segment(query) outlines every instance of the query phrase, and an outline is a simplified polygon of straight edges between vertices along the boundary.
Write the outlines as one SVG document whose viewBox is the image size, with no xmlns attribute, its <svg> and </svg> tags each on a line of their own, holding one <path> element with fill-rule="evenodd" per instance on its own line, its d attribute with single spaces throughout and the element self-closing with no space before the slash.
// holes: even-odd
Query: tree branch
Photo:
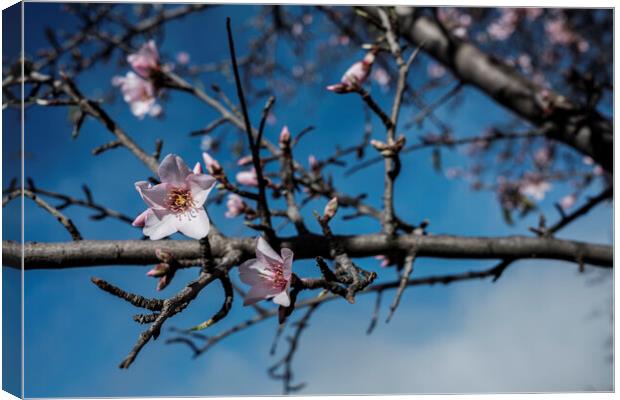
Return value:
<svg viewBox="0 0 620 400">
<path fill-rule="evenodd" d="M 415 248 L 417 257 L 426 257 L 456 259 L 513 259 L 530 258 L 574 261 L 581 257 L 585 263 L 610 268 L 613 264 L 613 246 L 565 240 L 519 236 L 495 237 L 466 237 L 442 235 L 424 236 L 411 234 L 392 237 L 381 234 L 368 234 L 353 236 L 333 236 L 332 245 L 340 246 L 351 258 L 366 257 L 383 254 L 406 253 Z M 104 265 L 143 265 L 160 262 L 154 254 L 157 247 L 173 253 L 178 260 L 195 260 L 201 258 L 201 250 L 199 241 L 176 240 L 172 241 L 146 241 L 138 240 L 96 241 L 84 240 L 79 242 L 53 243 L 28 243 L 24 245 L 25 269 L 55 269 Z M 294 251 L 296 259 L 309 259 L 318 256 L 330 258 L 330 242 L 323 236 L 311 234 L 300 237 L 281 238 L 279 244 Z M 214 258 L 224 257 L 232 249 L 240 251 L 243 259 L 254 257 L 254 238 L 217 238 L 211 243 Z M 3 259 L 6 266 L 21 267 L 21 244 L 10 241 L 3 241 Z"/>
</svg>

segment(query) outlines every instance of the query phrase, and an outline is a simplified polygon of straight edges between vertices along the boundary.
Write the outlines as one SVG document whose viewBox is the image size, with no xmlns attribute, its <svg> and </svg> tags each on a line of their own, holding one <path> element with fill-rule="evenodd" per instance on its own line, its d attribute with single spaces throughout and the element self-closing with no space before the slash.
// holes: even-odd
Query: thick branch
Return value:
<svg viewBox="0 0 620 400">
<path fill-rule="evenodd" d="M 549 137 L 560 141 L 593 158 L 609 172 L 613 170 L 613 131 L 612 122 L 607 118 L 594 111 L 586 115 L 577 115 L 574 105 L 562 106 L 570 112 L 559 112 L 547 118 L 539 100 L 540 93 L 543 89 L 518 73 L 516 69 L 484 53 L 471 43 L 449 36 L 435 21 L 423 16 L 415 16 L 413 7 L 406 12 L 400 9 L 397 14 L 399 34 L 409 42 L 418 45 L 424 42 L 424 48 L 427 53 L 451 70 L 454 75 L 462 82 L 474 85 L 505 107 L 536 125 L 550 124 Z M 364 11 L 380 25 L 379 9 L 375 7 L 361 7 Z M 550 98 L 557 99 L 559 95 L 549 92 Z"/>
<path fill-rule="evenodd" d="M 495 237 L 465 237 L 442 235 L 433 236 L 405 235 L 390 238 L 382 233 L 352 236 L 334 236 L 335 244 L 342 247 L 351 258 L 366 257 L 383 254 L 404 253 L 416 248 L 417 257 L 427 257 L 457 259 L 513 259 L 532 258 L 574 261 L 581 257 L 585 263 L 605 267 L 613 267 L 613 246 L 565 240 L 519 236 Z M 55 243 L 25 243 L 24 249 L 26 269 L 54 269 L 103 265 L 145 265 L 159 262 L 154 253 L 157 247 L 173 253 L 178 260 L 201 258 L 201 250 L 199 241 L 144 241 L 140 240 L 102 241 L 86 241 Z M 330 243 L 325 237 L 316 235 L 280 239 L 280 245 L 294 251 L 296 259 L 309 259 L 317 256 L 330 257 Z M 224 257 L 232 249 L 240 250 L 243 259 L 254 257 L 254 238 L 230 239 L 219 238 L 211 243 L 214 258 Z M 21 247 L 19 243 L 3 240 L 3 260 L 7 266 L 20 267 Z"/>
</svg>

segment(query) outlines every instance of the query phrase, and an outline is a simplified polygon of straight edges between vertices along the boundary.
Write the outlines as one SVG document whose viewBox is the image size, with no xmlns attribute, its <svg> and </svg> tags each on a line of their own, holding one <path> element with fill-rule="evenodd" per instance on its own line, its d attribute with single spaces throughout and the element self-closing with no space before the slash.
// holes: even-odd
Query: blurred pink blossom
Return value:
<svg viewBox="0 0 620 400">
<path fill-rule="evenodd" d="M 181 51 L 176 54 L 176 61 L 181 65 L 185 65 L 189 63 L 190 61 L 190 54 L 184 51 Z"/>
<path fill-rule="evenodd" d="M 248 165 L 252 163 L 253 157 L 252 159 L 252 155 L 247 155 L 242 157 L 237 161 L 237 165 L 242 166 Z"/>
<path fill-rule="evenodd" d="M 567 210 L 573 207 L 577 200 L 575 195 L 574 194 L 570 194 L 565 196 L 560 200 L 560 205 L 563 210 Z"/>
<path fill-rule="evenodd" d="M 540 168 L 544 168 L 548 166 L 551 162 L 553 157 L 553 152 L 552 148 L 548 146 L 544 146 L 536 151 L 534 155 L 534 164 Z"/>
<path fill-rule="evenodd" d="M 226 202 L 227 211 L 224 215 L 228 218 L 233 218 L 243 213 L 247 206 L 243 200 L 239 195 L 233 193 L 228 195 L 227 204 Z"/>
<path fill-rule="evenodd" d="M 236 178 L 237 182 L 243 185 L 250 186 L 258 186 L 258 180 L 257 176 L 256 171 L 253 167 L 252 169 L 246 171 L 242 171 L 236 174 Z"/>
<path fill-rule="evenodd" d="M 551 189 L 551 185 L 542 175 L 536 174 L 526 174 L 521 181 L 519 189 L 522 194 L 529 196 L 539 201 L 543 200 L 547 192 Z"/>
<path fill-rule="evenodd" d="M 384 68 L 378 67 L 372 74 L 372 79 L 380 85 L 380 86 L 385 88 L 388 87 L 391 80 L 390 76 Z"/>
<path fill-rule="evenodd" d="M 156 90 L 151 82 L 142 78 L 130 70 L 124 77 L 120 76 L 115 76 L 112 80 L 113 86 L 120 86 L 124 101 L 129 104 L 132 114 L 141 120 L 147 115 L 155 117 L 161 114 L 162 110 L 161 106 L 157 103 L 156 96 Z"/>
<path fill-rule="evenodd" d="M 429 77 L 436 79 L 442 77 L 445 73 L 446 71 L 444 67 L 437 63 L 433 62 L 428 64 L 427 71 Z"/>
<path fill-rule="evenodd" d="M 159 70 L 159 56 L 154 40 L 150 40 L 142 45 L 138 51 L 127 56 L 127 61 L 138 74 L 144 78 L 149 78 L 153 72 Z"/>
</svg>

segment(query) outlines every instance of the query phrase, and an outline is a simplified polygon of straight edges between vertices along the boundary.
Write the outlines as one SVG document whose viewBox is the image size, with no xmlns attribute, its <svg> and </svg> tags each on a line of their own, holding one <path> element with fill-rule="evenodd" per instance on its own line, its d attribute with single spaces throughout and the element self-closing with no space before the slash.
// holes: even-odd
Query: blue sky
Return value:
<svg viewBox="0 0 620 400">
<path fill-rule="evenodd" d="M 611 334 L 611 279 L 596 285 L 587 283 L 602 271 L 578 275 L 576 265 L 561 262 L 531 261 L 515 263 L 498 283 L 478 282 L 408 290 L 391 324 L 380 324 L 373 336 L 365 336 L 375 297 L 362 295 L 354 307 L 339 300 L 321 308 L 311 322 L 295 360 L 296 380 L 309 383 L 302 393 L 393 393 L 603 390 L 612 389 L 611 365 L 605 344 Z M 165 345 L 164 340 L 173 334 L 165 328 L 159 340 L 148 344 L 128 371 L 116 368 L 144 328 L 130 320 L 137 310 L 91 285 L 89 277 L 96 276 L 144 296 L 170 296 L 195 276 L 196 271 L 181 271 L 164 293 L 156 293 L 154 280 L 144 276 L 148 268 L 111 266 L 54 271 L 28 271 L 25 278 L 25 394 L 30 397 L 279 394 L 282 384 L 269 380 L 266 370 L 278 358 L 268 355 L 277 321 L 270 320 L 227 339 L 195 361 L 186 347 Z M 96 200 L 133 217 L 145 208 L 132 183 L 146 178 L 150 172 L 124 149 L 113 150 L 93 158 L 89 150 L 113 138 L 97 121 L 87 120 L 78 139 L 71 139 L 66 109 L 29 108 L 26 117 L 26 172 L 40 187 L 80 197 L 82 184 L 88 184 Z M 429 151 L 406 155 L 396 190 L 398 215 L 414 224 L 427 217 L 433 234 L 489 235 L 523 234 L 538 219 L 534 214 L 512 226 L 505 225 L 496 198 L 488 192 L 472 192 L 464 181 L 449 180 L 432 169 Z M 362 102 L 355 96 L 339 96 L 323 91 L 362 53 L 352 48 L 320 72 L 322 81 L 300 86 L 294 98 L 278 98 L 274 111 L 277 121 L 264 135 L 275 141 L 284 123 L 295 133 L 310 124 L 316 127 L 295 151 L 303 163 L 310 153 L 320 158 L 331 155 L 335 144 L 345 146 L 359 141 L 364 125 Z M 187 133 L 205 126 L 217 115 L 203 104 L 183 93 L 171 93 L 164 105 L 166 118 L 137 120 L 121 100 L 104 107 L 143 148 L 152 150 L 156 138 L 164 139 L 164 153 L 178 153 L 191 165 L 200 159 L 200 138 L 189 138 Z M 253 31 L 241 28 L 256 11 L 257 6 L 226 6 L 167 24 L 164 36 L 156 39 L 164 57 L 171 61 L 178 50 L 188 52 L 195 63 L 225 60 L 228 53 L 225 38 L 225 16 L 232 16 L 238 53 L 243 55 Z M 453 123 L 456 137 L 478 134 L 490 123 L 504 121 L 509 115 L 474 89 L 466 89 L 464 102 L 457 108 L 443 107 L 438 114 Z M 60 4 L 27 3 L 26 8 L 26 53 L 32 55 L 45 44 L 42 28 L 53 21 L 52 29 L 75 29 L 75 20 L 62 12 Z M 116 221 L 90 221 L 90 211 L 70 207 L 66 211 L 86 239 L 140 239 L 141 231 Z M 338 167 L 332 169 L 339 190 L 351 194 L 368 193 L 368 202 L 380 208 L 383 183 L 383 168 L 379 165 L 345 179 Z M 612 243 L 611 208 L 605 205 L 557 236 L 601 243 Z M 71 238 L 48 214 L 26 203 L 26 241 L 65 241 Z M 209 286 L 187 310 L 167 323 L 166 327 L 189 327 L 208 318 L 220 305 L 221 289 Z M 128 70 L 117 65 L 118 52 L 111 61 L 80 76 L 78 83 L 85 93 L 95 97 L 109 90 L 111 78 Z M 492 262 L 423 259 L 416 263 L 416 277 L 490 266 Z M 214 205 L 208 209 L 213 221 L 225 234 L 255 236 L 239 219 L 225 219 L 223 206 Z M 336 233 L 376 232 L 377 221 L 359 219 L 333 223 Z M 229 316 L 211 329 L 214 334 L 253 315 L 236 301 Z M 204 84 L 217 83 L 234 99 L 234 84 L 218 75 L 208 74 L 201 77 Z M 540 206 L 552 216 L 552 204 L 569 191 L 559 184 Z M 302 210 L 312 231 L 320 231 L 310 211 L 323 209 L 324 200 L 312 202 Z M 395 278 L 393 270 L 379 270 L 375 259 L 365 259 L 359 265 L 379 271 L 381 281 Z M 317 275 L 312 261 L 298 261 L 293 268 L 302 276 Z M 229 139 L 216 157 L 233 173 Z M 458 151 L 444 152 L 444 166 L 457 165 L 465 158 Z M 290 67 L 296 62 L 285 45 L 277 50 L 281 64 Z M 410 78 L 414 87 L 424 82 L 425 57 Z M 430 129 L 426 125 L 403 132 L 411 139 Z M 390 98 L 373 84 L 372 92 L 386 106 Z M 382 138 L 380 122 L 373 118 L 373 138 Z M 263 104 L 251 108 L 251 119 L 257 123 Z M 383 317 L 393 294 L 384 294 Z M 226 137 L 238 138 L 236 131 L 227 127 Z M 354 353 L 352 364 L 343 362 Z M 289 226 L 281 234 L 292 234 Z"/>
</svg>

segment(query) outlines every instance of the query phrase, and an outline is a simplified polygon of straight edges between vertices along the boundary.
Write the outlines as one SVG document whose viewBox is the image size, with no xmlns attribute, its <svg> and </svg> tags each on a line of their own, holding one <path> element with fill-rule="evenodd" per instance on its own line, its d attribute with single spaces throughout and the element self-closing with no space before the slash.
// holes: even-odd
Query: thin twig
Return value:
<svg viewBox="0 0 620 400">
<path fill-rule="evenodd" d="M 10 201 L 23 195 L 31 199 L 39 206 L 56 218 L 70 234 L 73 240 L 78 241 L 83 239 L 80 233 L 71 220 L 60 211 L 46 202 L 30 190 L 26 189 L 22 190 L 18 189 L 13 191 L 3 198 L 2 207 L 6 206 Z"/>
</svg>

